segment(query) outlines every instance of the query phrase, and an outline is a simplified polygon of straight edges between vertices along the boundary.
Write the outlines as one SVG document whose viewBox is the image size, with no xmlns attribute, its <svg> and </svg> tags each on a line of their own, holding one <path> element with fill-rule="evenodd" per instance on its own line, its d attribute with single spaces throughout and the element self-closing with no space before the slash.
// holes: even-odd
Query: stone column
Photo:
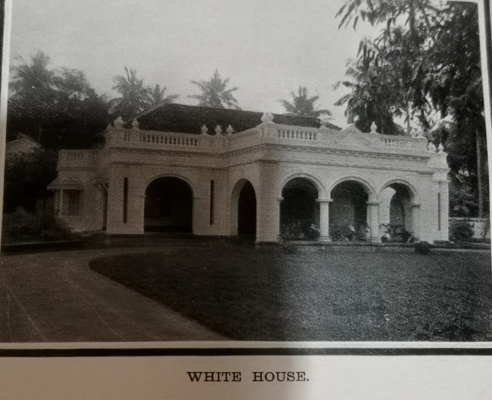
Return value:
<svg viewBox="0 0 492 400">
<path fill-rule="evenodd" d="M 367 201 L 367 213 L 369 217 L 370 225 L 369 223 L 370 233 L 369 242 L 380 242 L 381 240 L 379 236 L 379 209 L 380 201 Z"/>
<path fill-rule="evenodd" d="M 278 219 L 277 223 L 278 227 L 278 231 L 277 242 L 282 243 L 283 241 L 281 228 L 281 214 L 282 202 L 284 199 L 283 197 L 279 197 L 277 198 L 278 204 L 278 211 L 279 209 L 278 215 Z"/>
<path fill-rule="evenodd" d="M 449 231 L 448 227 L 449 223 L 449 182 L 446 180 L 444 180 L 439 183 L 440 188 L 439 193 L 440 191 L 440 214 L 441 212 L 440 219 L 440 233 L 439 231 L 440 240 L 445 241 L 449 241 Z"/>
<path fill-rule="evenodd" d="M 332 199 L 316 199 L 320 206 L 320 219 L 319 223 L 320 229 L 320 233 L 319 242 L 330 242 L 331 240 L 329 234 L 329 203 L 333 201 Z"/>
<path fill-rule="evenodd" d="M 413 234 L 415 240 L 420 240 L 420 209 L 421 205 L 416 203 L 412 203 L 411 206 L 411 227 L 410 229 Z"/>
<path fill-rule="evenodd" d="M 259 189 L 257 195 L 257 234 L 256 239 L 257 243 L 278 243 L 279 237 L 280 204 L 278 200 L 278 180 L 279 168 L 277 162 L 267 161 L 259 161 L 260 171 L 260 176 Z"/>
<path fill-rule="evenodd" d="M 61 188 L 59 192 L 58 203 L 58 215 L 60 218 L 63 214 L 63 204 L 64 190 L 62 189 Z"/>
</svg>

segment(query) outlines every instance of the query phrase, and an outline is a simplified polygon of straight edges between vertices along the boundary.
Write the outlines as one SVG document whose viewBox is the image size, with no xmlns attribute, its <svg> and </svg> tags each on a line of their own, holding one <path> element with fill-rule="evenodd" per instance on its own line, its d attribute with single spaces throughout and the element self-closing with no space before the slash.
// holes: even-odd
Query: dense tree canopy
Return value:
<svg viewBox="0 0 492 400">
<path fill-rule="evenodd" d="M 314 96 L 310 97 L 308 93 L 308 89 L 305 87 L 299 86 L 297 94 L 291 90 L 290 94 L 292 99 L 290 101 L 286 100 L 279 100 L 285 109 L 288 114 L 300 116 L 318 116 L 321 114 L 326 114 L 331 115 L 331 112 L 328 110 L 320 110 L 314 104 L 319 100 L 319 96 Z"/>
<path fill-rule="evenodd" d="M 64 68 L 60 69 L 49 69 L 49 59 L 43 52 L 38 52 L 29 63 L 18 57 L 18 64 L 12 67 L 12 79 L 9 86 L 11 93 L 9 100 L 7 133 L 9 140 L 14 139 L 18 133 L 27 134 L 48 148 L 81 148 L 88 147 L 101 140 L 101 132 L 108 123 L 107 108 L 103 97 L 97 95 L 93 88 L 89 85 L 83 72 L 76 70 Z"/>
<path fill-rule="evenodd" d="M 349 0 L 339 11 L 340 27 L 351 23 L 354 29 L 360 21 L 366 21 L 373 25 L 381 24 L 382 30 L 378 37 L 361 41 L 357 60 L 348 67 L 347 75 L 350 79 L 342 84 L 350 88 L 351 92 L 337 103 L 347 105 L 346 115 L 363 129 L 373 118 L 386 134 L 398 134 L 399 130 L 392 125 L 395 117 L 405 117 L 409 125 L 411 121 L 418 124 L 436 144 L 441 141 L 446 149 L 454 183 L 472 193 L 477 199 L 479 192 L 488 192 L 487 178 L 480 179 L 482 173 L 486 173 L 486 157 L 484 113 L 478 20 L 478 8 L 476 4 L 451 2 L 436 6 L 436 2 L 429 0 Z M 446 117 L 453 125 L 437 123 Z"/>
<path fill-rule="evenodd" d="M 191 98 L 197 99 L 199 101 L 198 105 L 206 107 L 223 108 L 230 108 L 239 109 L 238 104 L 232 93 L 238 89 L 237 87 L 233 87 L 227 90 L 227 85 L 230 79 L 231 78 L 222 79 L 217 69 L 210 80 L 206 81 L 192 81 L 193 84 L 197 85 L 202 94 L 189 96 Z"/>
</svg>

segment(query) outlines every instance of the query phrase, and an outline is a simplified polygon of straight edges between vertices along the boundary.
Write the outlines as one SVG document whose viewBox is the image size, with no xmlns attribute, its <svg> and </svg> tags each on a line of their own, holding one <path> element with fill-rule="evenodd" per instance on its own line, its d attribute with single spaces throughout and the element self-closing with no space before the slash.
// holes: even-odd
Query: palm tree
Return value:
<svg viewBox="0 0 492 400">
<path fill-rule="evenodd" d="M 138 79 L 136 75 L 136 70 L 125 68 L 126 76 L 116 76 L 114 79 L 115 83 L 114 90 L 121 94 L 121 97 L 110 100 L 110 113 L 115 116 L 120 116 L 125 120 L 132 118 L 144 111 L 148 108 L 148 99 L 149 91 L 147 87 L 144 87 L 142 79 Z"/>
<path fill-rule="evenodd" d="M 226 89 L 229 79 L 229 78 L 222 80 L 217 69 L 212 78 L 208 81 L 190 81 L 194 84 L 198 86 L 202 93 L 199 95 L 191 95 L 190 98 L 194 98 L 199 100 L 198 106 L 220 108 L 229 108 L 240 109 L 235 98 L 233 97 L 232 93 L 238 89 L 237 87 Z"/>
<path fill-rule="evenodd" d="M 166 97 L 165 93 L 167 89 L 166 87 L 160 87 L 158 83 L 154 86 L 148 86 L 148 100 L 150 107 L 154 107 L 160 105 L 172 103 L 180 96 L 176 94 L 168 95 Z"/>
<path fill-rule="evenodd" d="M 315 104 L 318 100 L 319 96 L 308 97 L 308 91 L 306 87 L 299 86 L 297 94 L 292 91 L 291 92 L 292 101 L 283 100 L 279 100 L 289 115 L 290 114 L 300 116 L 310 116 L 315 117 L 321 114 L 326 114 L 331 115 L 331 112 L 328 110 L 320 110 L 315 108 Z"/>
<path fill-rule="evenodd" d="M 401 134 L 401 129 L 393 122 L 393 115 L 401 116 L 401 110 L 394 105 L 400 103 L 399 97 L 400 93 L 392 86 L 388 78 L 391 73 L 386 65 L 376 65 L 365 59 L 363 59 L 358 62 L 350 62 L 347 69 L 346 74 L 350 80 L 337 82 L 334 89 L 338 89 L 342 85 L 350 89 L 350 93 L 346 94 L 335 103 L 336 107 L 346 104 L 345 114 L 349 123 L 355 123 L 358 129 L 364 132 L 369 132 L 372 122 L 375 122 L 378 127 L 378 132 L 384 134 Z"/>
</svg>

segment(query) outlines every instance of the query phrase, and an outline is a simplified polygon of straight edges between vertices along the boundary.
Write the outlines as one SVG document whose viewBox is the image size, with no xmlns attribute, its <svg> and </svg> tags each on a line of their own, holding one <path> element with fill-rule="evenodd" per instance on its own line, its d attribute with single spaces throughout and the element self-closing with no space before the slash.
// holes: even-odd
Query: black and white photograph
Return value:
<svg viewBox="0 0 492 400">
<path fill-rule="evenodd" d="M 50 0 L 36 6 L 26 0 L 11 1 L 4 64 L 5 155 L 0 282 L 0 343 L 199 342 L 491 342 L 492 336 L 489 175 L 487 141 L 490 128 L 489 79 L 490 22 L 481 3 L 430 0 L 236 1 L 98 1 Z"/>
<path fill-rule="evenodd" d="M 0 347 L 0 398 L 11 400 L 280 398 L 285 399 L 487 399 L 492 392 L 489 374 L 492 363 L 492 293 L 488 144 L 491 140 L 490 72 L 492 68 L 490 3 L 435 0 L 183 0 L 105 1 L 47 0 L 37 4 L 27 0 L 4 1 L 0 160 L 1 170 Z"/>
</svg>

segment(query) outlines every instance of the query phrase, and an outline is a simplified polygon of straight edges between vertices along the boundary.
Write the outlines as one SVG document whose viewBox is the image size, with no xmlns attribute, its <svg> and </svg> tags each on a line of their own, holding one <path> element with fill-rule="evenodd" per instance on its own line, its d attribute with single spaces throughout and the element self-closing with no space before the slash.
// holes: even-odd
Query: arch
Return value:
<svg viewBox="0 0 492 400">
<path fill-rule="evenodd" d="M 385 201 L 381 208 L 381 219 L 384 225 L 385 230 L 384 235 L 388 240 L 397 241 L 407 241 L 412 233 L 413 237 L 418 237 L 418 214 L 411 205 L 418 204 L 418 193 L 414 186 L 404 179 L 395 178 L 386 182 L 381 186 L 380 195 Z"/>
<path fill-rule="evenodd" d="M 155 177 L 148 183 L 145 189 L 144 204 L 144 232 L 171 232 L 192 233 L 193 211 L 193 190 L 190 184 L 185 180 L 180 177 L 172 176 L 166 173 L 166 175 Z"/>
<path fill-rule="evenodd" d="M 320 198 L 325 198 L 327 194 L 325 187 L 321 179 L 314 175 L 310 173 L 294 173 L 283 179 L 280 185 L 280 190 L 279 197 L 282 197 L 282 192 L 285 186 L 291 181 L 297 178 L 302 178 L 307 180 L 311 182 L 316 188 L 318 192 Z"/>
<path fill-rule="evenodd" d="M 329 220 L 331 236 L 333 240 L 364 240 L 368 239 L 367 234 L 369 233 L 370 219 L 370 215 L 368 211 L 368 202 L 370 198 L 368 188 L 360 180 L 348 179 L 343 179 L 333 186 L 330 193 L 331 200 Z"/>
<path fill-rule="evenodd" d="M 365 189 L 369 197 L 369 201 L 375 201 L 377 197 L 377 193 L 373 185 L 371 185 L 368 181 L 363 178 L 356 176 L 347 176 L 339 179 L 334 182 L 329 188 L 328 192 L 331 199 L 331 194 L 334 188 L 340 184 L 346 181 L 354 181 L 360 183 Z"/>
<path fill-rule="evenodd" d="M 282 187 L 281 195 L 282 201 L 280 205 L 280 231 L 282 236 L 286 239 L 311 239 L 310 235 L 316 231 L 315 227 L 319 228 L 320 224 L 320 211 L 318 202 L 320 190 L 318 186 L 310 178 L 303 176 L 292 177 Z"/>
<path fill-rule="evenodd" d="M 256 191 L 252 183 L 248 179 L 240 178 L 235 184 L 231 192 L 231 235 L 256 236 L 257 222 L 257 204 Z"/>
<path fill-rule="evenodd" d="M 414 185 L 407 181 L 407 180 L 399 178 L 394 178 L 384 183 L 381 187 L 378 193 L 380 194 L 383 190 L 392 185 L 397 184 L 405 186 L 406 188 L 410 190 L 411 197 L 413 202 L 418 203 L 419 195 L 418 197 L 418 192 Z"/>
<path fill-rule="evenodd" d="M 191 179 L 188 177 L 184 175 L 173 173 L 162 173 L 160 174 L 154 175 L 150 178 L 146 178 L 148 179 L 144 182 L 143 188 L 144 186 L 144 192 L 152 182 L 158 179 L 163 178 L 176 178 L 181 180 L 187 183 L 191 190 L 193 194 L 193 198 L 195 198 L 195 194 L 194 185 Z"/>
</svg>

